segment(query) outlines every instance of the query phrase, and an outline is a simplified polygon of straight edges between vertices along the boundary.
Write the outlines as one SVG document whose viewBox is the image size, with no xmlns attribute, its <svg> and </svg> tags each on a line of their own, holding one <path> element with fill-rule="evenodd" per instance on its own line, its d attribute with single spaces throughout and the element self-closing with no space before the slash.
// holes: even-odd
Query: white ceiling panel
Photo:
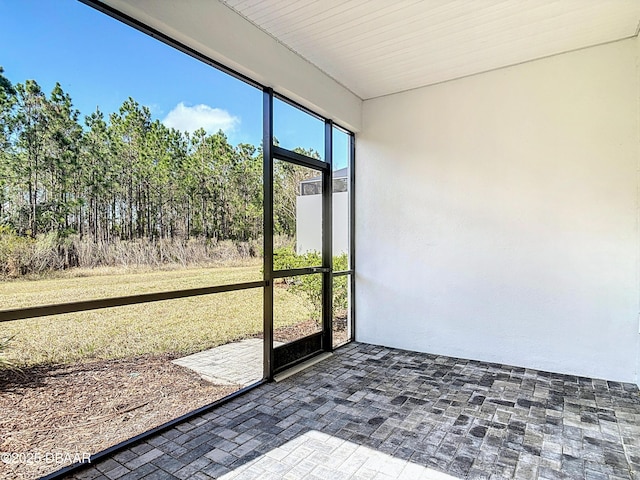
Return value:
<svg viewBox="0 0 640 480">
<path fill-rule="evenodd" d="M 640 21 L 640 0 L 320 0 L 221 0 L 229 7 L 348 88 L 363 100 L 445 81 L 560 53 L 631 37 L 637 34 Z"/>
</svg>

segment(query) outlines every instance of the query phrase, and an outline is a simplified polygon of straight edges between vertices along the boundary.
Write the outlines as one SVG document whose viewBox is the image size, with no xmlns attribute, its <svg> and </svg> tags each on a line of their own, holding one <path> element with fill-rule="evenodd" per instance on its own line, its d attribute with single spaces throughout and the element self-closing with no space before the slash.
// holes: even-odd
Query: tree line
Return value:
<svg viewBox="0 0 640 480">
<path fill-rule="evenodd" d="M 0 66 L 0 223 L 20 236 L 33 237 L 54 232 L 62 238 L 73 234 L 97 242 L 109 242 L 114 240 L 157 239 L 187 240 L 194 237 L 219 240 L 248 241 L 262 236 L 262 148 L 246 143 L 231 145 L 222 130 L 210 135 L 203 128 L 191 133 L 167 127 L 152 116 L 149 109 L 130 98 L 124 101 L 117 112 L 106 114 L 98 108 L 82 119 L 69 94 L 57 83 L 48 96 L 34 79 L 13 85 Z M 313 174 L 290 164 L 277 164 L 274 174 L 274 221 L 276 233 L 293 237 L 295 226 L 295 198 L 301 180 Z M 296 149 L 302 153 L 318 158 L 317 152 Z"/>
</svg>

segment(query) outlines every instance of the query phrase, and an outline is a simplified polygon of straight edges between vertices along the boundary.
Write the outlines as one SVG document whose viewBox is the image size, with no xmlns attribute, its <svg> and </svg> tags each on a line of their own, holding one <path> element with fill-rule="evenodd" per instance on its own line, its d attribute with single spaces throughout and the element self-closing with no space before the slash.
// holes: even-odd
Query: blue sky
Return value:
<svg viewBox="0 0 640 480">
<path fill-rule="evenodd" d="M 150 109 L 153 117 L 181 130 L 194 130 L 199 125 L 210 131 L 224 130 L 232 144 L 244 142 L 260 145 L 262 137 L 262 95 L 261 91 L 196 60 L 75 0 L 0 0 L 0 63 L 5 69 L 5 76 L 14 83 L 21 83 L 28 79 L 35 79 L 48 95 L 57 81 L 70 96 L 83 117 L 99 107 L 105 113 L 115 112 L 129 96 Z M 276 102 L 274 110 L 274 133 L 282 146 L 312 148 L 323 154 L 323 123 L 281 102 Z M 337 152 L 346 152 L 346 135 L 336 135 L 335 140 L 336 169 L 346 161 Z"/>
</svg>

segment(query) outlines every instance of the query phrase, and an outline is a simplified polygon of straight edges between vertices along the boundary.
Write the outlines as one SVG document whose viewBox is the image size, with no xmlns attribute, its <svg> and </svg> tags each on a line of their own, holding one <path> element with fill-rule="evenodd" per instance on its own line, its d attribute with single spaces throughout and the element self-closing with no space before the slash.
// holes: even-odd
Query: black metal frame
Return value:
<svg viewBox="0 0 640 480">
<path fill-rule="evenodd" d="M 333 121 L 325 119 L 324 134 L 324 162 L 273 144 L 273 93 L 270 89 L 265 95 L 270 95 L 270 99 L 264 99 L 265 111 L 263 116 L 265 121 L 263 141 L 264 151 L 265 185 L 269 186 L 269 198 L 272 205 L 266 205 L 268 197 L 265 193 L 265 218 L 269 217 L 269 224 L 265 223 L 264 236 L 271 239 L 268 246 L 265 241 L 265 257 L 270 256 L 269 264 L 265 261 L 264 266 L 265 274 L 270 267 L 269 278 L 270 286 L 269 298 L 271 310 L 269 314 L 271 323 L 270 327 L 271 337 L 269 342 L 271 366 L 267 379 L 276 374 L 323 352 L 333 351 L 332 338 L 332 290 L 333 286 L 332 263 L 332 168 Z M 283 161 L 307 168 L 319 170 L 322 176 L 322 266 L 279 270 L 273 271 L 273 166 L 275 160 Z M 315 333 L 278 347 L 273 348 L 273 279 L 310 274 L 322 274 L 322 329 L 320 333 Z M 287 102 L 295 107 L 300 108 L 295 103 Z M 265 366 L 265 376 L 268 371 Z"/>
<path fill-rule="evenodd" d="M 284 371 L 317 355 L 323 351 L 324 341 L 324 331 L 313 333 L 305 337 L 293 341 L 273 349 L 277 353 L 274 357 L 274 374 Z"/>
<path fill-rule="evenodd" d="M 341 130 L 349 136 L 349 160 L 348 167 L 349 185 L 348 189 L 349 195 L 349 202 L 348 206 L 349 212 L 349 220 L 348 224 L 349 232 L 349 246 L 347 270 L 332 272 L 332 278 L 347 276 L 349 277 L 347 287 L 349 292 L 350 304 L 348 321 L 350 334 L 346 342 L 335 347 L 339 348 L 347 343 L 355 340 L 355 241 L 355 177 L 354 173 L 355 157 L 355 140 L 352 133 L 337 126 L 334 127 Z"/>
<path fill-rule="evenodd" d="M 351 330 L 350 341 L 356 340 L 356 287 L 356 243 L 355 234 L 356 230 L 355 226 L 356 208 L 356 193 L 355 170 L 356 160 L 355 137 L 353 133 L 349 133 L 350 145 L 350 150 L 348 170 L 350 186 L 349 191 L 349 255 L 349 268 L 351 273 L 350 280 L 351 306 L 350 317 Z"/>
<path fill-rule="evenodd" d="M 327 163 L 290 150 L 285 149 L 281 147 L 273 145 L 272 148 L 273 159 L 283 160 L 303 167 L 307 167 L 315 170 L 322 171 L 326 170 L 330 165 Z"/>
<path fill-rule="evenodd" d="M 326 273 L 332 271 L 327 267 L 301 267 L 303 268 L 286 269 L 274 271 L 271 278 L 283 278 L 304 275 L 320 273 Z"/>
<path fill-rule="evenodd" d="M 261 280 L 254 282 L 249 282 L 208 287 L 159 292 L 153 293 L 74 302 L 42 306 L 20 308 L 0 311 L 0 322 L 3 322 L 78 312 L 123 306 L 154 302 L 198 296 L 263 287 L 267 283 Z"/>
<path fill-rule="evenodd" d="M 329 352 L 333 350 L 333 278 L 332 274 L 333 268 L 333 201 L 333 186 L 332 177 L 333 155 L 333 122 L 328 119 L 325 122 L 325 130 L 324 134 L 325 140 L 325 160 L 328 165 L 327 169 L 323 171 L 322 180 L 322 254 L 323 266 L 326 270 L 323 274 L 322 288 L 323 304 L 323 343 L 324 351 Z"/>
<path fill-rule="evenodd" d="M 264 352 L 264 359 L 263 363 L 265 379 L 272 379 L 274 367 L 273 330 L 273 245 L 273 154 L 272 150 L 273 144 L 273 92 L 272 88 L 264 87 L 263 92 L 263 237 L 264 241 L 263 258 L 263 273 L 265 281 L 263 307 L 264 340 L 263 344 Z"/>
<path fill-rule="evenodd" d="M 333 272 L 333 277 L 335 277 L 351 275 L 354 272 L 351 270 L 342 270 L 344 271 Z"/>
<path fill-rule="evenodd" d="M 271 380 L 274 374 L 316 355 L 319 351 L 313 351 L 292 362 L 276 366 L 273 344 L 273 279 L 288 276 L 320 273 L 323 277 L 323 331 L 286 345 L 294 349 L 307 342 L 321 344 L 321 351 L 332 351 L 332 299 L 333 277 L 351 275 L 351 341 L 355 339 L 355 139 L 352 133 L 294 101 L 276 93 L 270 88 L 232 69 L 153 28 L 97 0 L 78 0 L 83 3 L 164 43 L 249 85 L 263 91 L 263 178 L 264 198 L 263 202 L 264 242 L 263 280 L 260 281 L 110 298 L 14 309 L 0 310 L 0 322 L 19 320 L 39 317 L 145 303 L 263 287 L 264 296 L 263 307 L 264 329 L 264 370 L 263 379 L 224 398 L 204 406 L 91 456 L 91 462 L 96 462 L 221 405 Z M 273 158 L 280 159 L 322 171 L 323 183 L 323 266 L 287 270 L 273 271 Z M 333 273 L 332 242 L 332 127 L 340 128 L 350 136 L 350 177 L 349 232 L 350 237 L 349 270 Z M 273 145 L 273 101 L 274 97 L 325 122 L 325 162 L 315 159 Z M 75 463 L 43 477 L 49 480 L 61 478 L 85 467 L 90 463 Z"/>
</svg>

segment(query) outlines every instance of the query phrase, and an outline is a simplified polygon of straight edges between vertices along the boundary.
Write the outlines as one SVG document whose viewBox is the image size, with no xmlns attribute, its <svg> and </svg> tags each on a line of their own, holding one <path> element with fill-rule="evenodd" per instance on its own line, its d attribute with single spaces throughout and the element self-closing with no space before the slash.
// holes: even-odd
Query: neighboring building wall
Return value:
<svg viewBox="0 0 640 480">
<path fill-rule="evenodd" d="M 305 195 L 296 197 L 296 248 L 298 255 L 311 251 L 322 251 L 322 227 L 321 223 L 322 207 L 322 195 Z M 333 216 L 333 256 L 348 252 L 348 192 L 338 192 L 333 194 L 332 204 Z"/>
<path fill-rule="evenodd" d="M 401 348 L 638 383 L 639 358 L 638 306 L 639 300 L 638 168 L 640 153 L 638 42 L 635 38 L 552 57 L 420 89 L 364 102 L 363 133 L 357 137 L 356 270 L 357 340 Z"/>
</svg>

